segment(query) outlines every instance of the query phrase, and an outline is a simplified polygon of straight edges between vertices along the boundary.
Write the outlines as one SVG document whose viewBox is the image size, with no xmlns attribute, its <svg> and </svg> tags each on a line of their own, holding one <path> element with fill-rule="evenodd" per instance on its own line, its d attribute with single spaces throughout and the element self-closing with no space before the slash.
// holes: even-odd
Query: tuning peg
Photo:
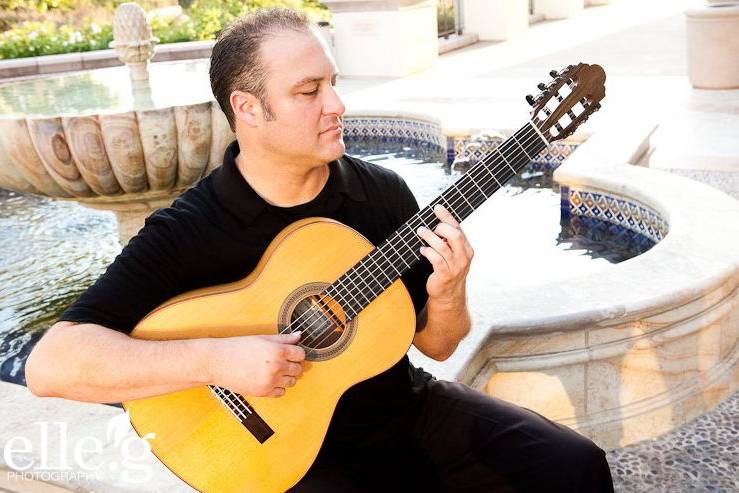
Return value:
<svg viewBox="0 0 739 493">
<path fill-rule="evenodd" d="M 536 103 L 536 99 L 530 94 L 526 96 L 526 101 L 527 101 L 529 105 L 534 106 Z"/>
<path fill-rule="evenodd" d="M 537 86 L 539 90 L 545 90 L 547 88 L 546 84 L 542 83 L 539 83 Z"/>
<path fill-rule="evenodd" d="M 594 106 L 594 112 L 599 110 L 601 107 L 600 103 L 596 103 Z"/>
<path fill-rule="evenodd" d="M 553 77 L 557 77 L 559 76 L 559 72 L 556 70 L 551 70 L 549 73 L 550 76 Z"/>
</svg>

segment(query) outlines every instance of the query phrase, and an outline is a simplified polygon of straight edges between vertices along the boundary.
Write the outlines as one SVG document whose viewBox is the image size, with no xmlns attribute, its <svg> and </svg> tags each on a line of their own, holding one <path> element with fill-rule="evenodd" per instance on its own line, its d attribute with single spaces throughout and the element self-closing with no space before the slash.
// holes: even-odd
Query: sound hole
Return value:
<svg viewBox="0 0 739 493">
<path fill-rule="evenodd" d="M 326 348 L 337 342 L 345 331 L 345 318 L 340 306 L 334 300 L 315 294 L 302 299 L 295 307 L 290 318 L 291 331 L 302 331 L 301 344 L 307 348 L 316 349 Z"/>
</svg>

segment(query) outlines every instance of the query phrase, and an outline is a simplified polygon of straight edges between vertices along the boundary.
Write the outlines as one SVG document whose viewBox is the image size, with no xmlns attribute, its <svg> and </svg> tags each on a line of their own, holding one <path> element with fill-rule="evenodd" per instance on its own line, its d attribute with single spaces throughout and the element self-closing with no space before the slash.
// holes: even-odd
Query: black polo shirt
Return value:
<svg viewBox="0 0 739 493">
<path fill-rule="evenodd" d="M 413 194 L 399 175 L 381 166 L 346 156 L 329 164 L 330 174 L 326 185 L 312 201 L 292 207 L 277 207 L 264 201 L 241 175 L 234 161 L 240 150 L 235 140 L 225 151 L 223 164 L 176 199 L 170 207 L 159 210 L 146 219 L 144 227 L 130 241 L 98 280 L 60 316 L 60 320 L 98 324 L 127 334 L 149 312 L 173 296 L 193 289 L 236 281 L 245 277 L 252 271 L 272 239 L 284 228 L 293 222 L 308 217 L 329 217 L 354 228 L 377 246 L 419 209 Z M 394 367 L 379 375 L 354 386 L 340 399 L 326 442 L 355 447 L 379 439 L 378 428 L 391 433 L 393 426 L 405 426 L 408 415 L 422 390 L 423 374 L 412 367 L 405 355 Z M 423 257 L 402 279 L 409 291 L 418 314 L 427 301 L 426 281 L 432 270 L 430 263 Z M 295 261 L 310 262 L 311 252 L 307 250 L 304 257 Z"/>
</svg>

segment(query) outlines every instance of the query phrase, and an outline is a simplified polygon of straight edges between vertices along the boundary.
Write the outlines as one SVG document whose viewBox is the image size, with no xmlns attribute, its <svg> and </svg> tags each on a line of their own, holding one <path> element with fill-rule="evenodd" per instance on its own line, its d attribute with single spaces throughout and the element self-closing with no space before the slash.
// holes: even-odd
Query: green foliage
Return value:
<svg viewBox="0 0 739 493">
<path fill-rule="evenodd" d="M 0 0 L 0 10 L 6 11 L 22 9 L 25 10 L 34 10 L 40 12 L 46 12 L 52 9 L 71 9 L 76 0 Z"/>
<path fill-rule="evenodd" d="M 317 0 L 192 0 L 180 3 L 189 5 L 180 19 L 170 20 L 156 17 L 151 21 L 153 34 L 163 43 L 214 39 L 231 22 L 251 10 L 267 7 L 285 7 L 305 10 L 313 20 L 329 20 L 330 12 Z M 87 24 L 83 27 L 76 27 L 66 24 L 59 24 L 48 21 L 23 22 L 0 34 L 0 58 L 4 59 L 105 49 L 112 40 L 112 24 L 108 21 Z M 109 8 L 111 15 L 117 6 L 127 0 L 0 0 L 0 8 L 53 9 L 64 10 L 92 3 Z M 159 0 L 151 0 L 139 3 L 143 6 L 147 3 L 156 5 Z"/>
<path fill-rule="evenodd" d="M 29 57 L 33 56 L 97 50 L 108 48 L 108 44 L 112 39 L 112 25 L 106 25 L 100 26 L 92 24 L 82 29 L 78 29 L 70 26 L 57 26 L 51 22 L 27 22 L 0 35 L 0 59 Z"/>
<path fill-rule="evenodd" d="M 447 0 L 448 1 L 440 1 L 437 5 L 437 27 L 439 35 L 449 33 L 455 31 L 455 8 L 453 3 Z"/>
</svg>

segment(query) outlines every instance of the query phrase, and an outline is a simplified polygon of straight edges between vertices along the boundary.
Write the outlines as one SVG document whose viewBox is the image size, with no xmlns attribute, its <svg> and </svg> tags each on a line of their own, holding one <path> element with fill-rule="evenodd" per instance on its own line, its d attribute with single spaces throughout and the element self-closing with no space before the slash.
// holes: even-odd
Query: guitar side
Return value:
<svg viewBox="0 0 739 493">
<path fill-rule="evenodd" d="M 153 452 L 170 470 L 200 492 L 261 492 L 284 491 L 298 482 L 312 465 L 323 441 L 338 399 L 351 386 L 380 373 L 395 364 L 408 350 L 415 332 L 415 313 L 409 294 L 400 280 L 396 281 L 354 319 L 354 330 L 343 335 L 341 350 L 327 358 L 306 362 L 298 383 L 279 398 L 244 396 L 249 404 L 275 433 L 261 443 L 206 386 L 154 397 L 125 402 L 123 407 L 130 413 L 132 425 L 141 437 L 154 432 L 155 438 L 149 441 Z M 331 283 L 373 249 L 372 244 L 350 227 L 326 218 L 308 218 L 287 226 L 272 242 L 251 274 L 236 282 L 192 291 L 169 300 L 146 316 L 131 333 L 132 337 L 155 340 L 266 334 L 275 334 L 284 303 L 299 287 L 314 283 Z"/>
</svg>

